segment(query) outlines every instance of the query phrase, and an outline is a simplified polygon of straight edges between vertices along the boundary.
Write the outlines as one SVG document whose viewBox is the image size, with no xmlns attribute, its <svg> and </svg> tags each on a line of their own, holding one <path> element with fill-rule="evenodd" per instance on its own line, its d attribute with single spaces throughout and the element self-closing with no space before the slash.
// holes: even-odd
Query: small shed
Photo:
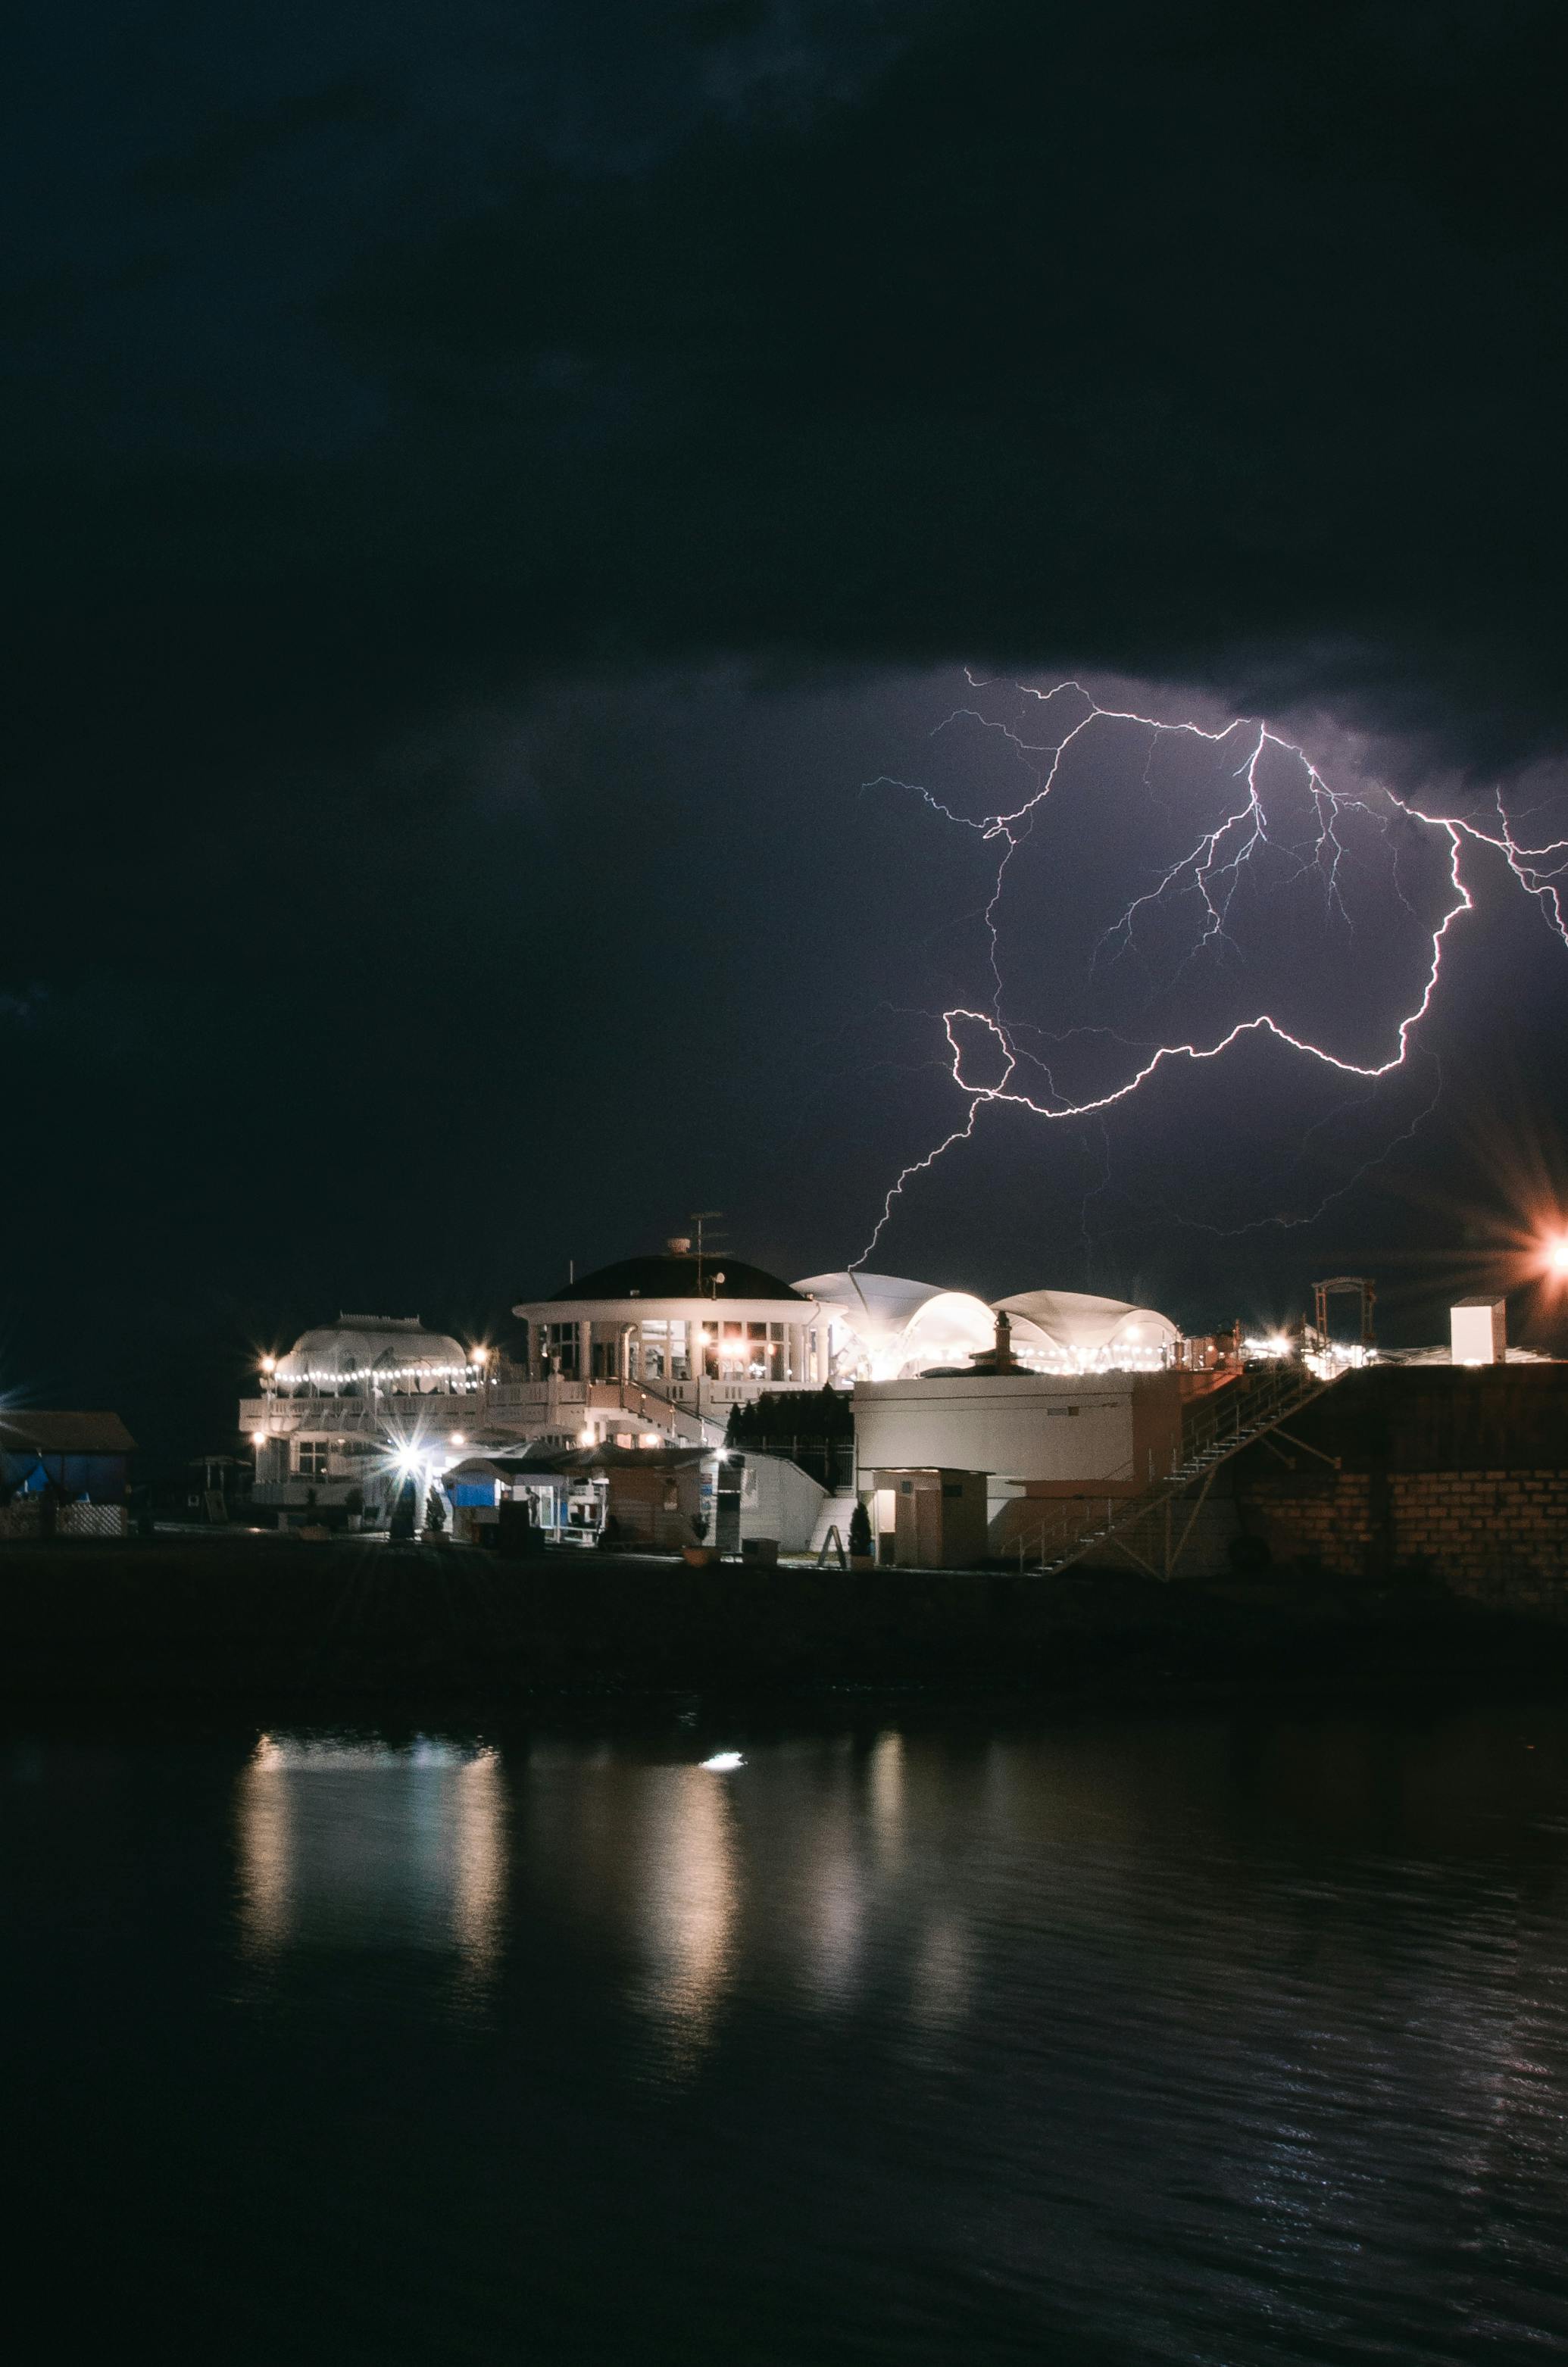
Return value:
<svg viewBox="0 0 1568 2367">
<path fill-rule="evenodd" d="M 131 1456 L 136 1444 L 117 1412 L 0 1409 L 0 1489 L 6 1494 L 41 1494 L 50 1488 L 66 1503 L 119 1504 L 124 1501 Z"/>
<path fill-rule="evenodd" d="M 710 1449 L 676 1447 L 643 1449 L 605 1445 L 585 1449 L 559 1459 L 563 1467 L 602 1478 L 606 1487 L 606 1531 L 622 1546 L 673 1552 L 704 1535 L 712 1540 L 715 1523 L 714 1456 Z"/>
<path fill-rule="evenodd" d="M 977 1567 L 985 1560 L 987 1549 L 987 1472 L 940 1467 L 880 1468 L 871 1475 L 877 1493 L 874 1522 L 881 1557 L 903 1567 L 948 1569 Z"/>
</svg>

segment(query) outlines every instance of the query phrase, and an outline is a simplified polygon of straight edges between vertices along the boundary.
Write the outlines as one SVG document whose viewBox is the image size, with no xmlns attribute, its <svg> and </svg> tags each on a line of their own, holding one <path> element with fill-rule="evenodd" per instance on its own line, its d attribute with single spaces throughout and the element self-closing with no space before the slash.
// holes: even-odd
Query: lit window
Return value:
<svg viewBox="0 0 1568 2367">
<path fill-rule="evenodd" d="M 309 1478 L 320 1478 L 327 1476 L 328 1465 L 328 1446 L 326 1441 L 306 1440 L 298 1442 L 298 1469 L 301 1476 Z"/>
</svg>

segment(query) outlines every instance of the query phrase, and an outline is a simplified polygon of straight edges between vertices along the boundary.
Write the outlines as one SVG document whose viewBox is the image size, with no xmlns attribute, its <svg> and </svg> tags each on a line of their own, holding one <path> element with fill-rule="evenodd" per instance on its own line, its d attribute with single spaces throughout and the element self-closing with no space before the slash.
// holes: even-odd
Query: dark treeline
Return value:
<svg viewBox="0 0 1568 2367">
<path fill-rule="evenodd" d="M 726 1444 L 739 1450 L 786 1455 L 833 1492 L 851 1485 L 854 1431 L 850 1400 L 845 1393 L 826 1386 L 817 1392 L 781 1396 L 766 1392 L 751 1404 L 738 1404 L 731 1409 L 726 1433 Z"/>
</svg>

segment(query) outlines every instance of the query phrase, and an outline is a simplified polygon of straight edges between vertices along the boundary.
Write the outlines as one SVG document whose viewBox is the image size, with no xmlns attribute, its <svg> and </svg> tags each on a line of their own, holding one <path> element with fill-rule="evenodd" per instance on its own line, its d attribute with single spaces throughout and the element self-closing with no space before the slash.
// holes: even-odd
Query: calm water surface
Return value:
<svg viewBox="0 0 1568 2367">
<path fill-rule="evenodd" d="M 1051 1727 L 984 1713 L 833 1714 L 792 1727 L 691 1713 L 621 1729 L 50 1731 L 12 1723 L 2 1746 L 8 2224 L 20 2244 L 7 2293 L 51 2328 L 31 2355 L 61 2360 L 129 2349 L 180 2360 L 724 2362 L 1536 2361 L 1568 2333 L 1568 1712 L 1511 1707 L 1430 1717 L 1240 1718 Z"/>
</svg>

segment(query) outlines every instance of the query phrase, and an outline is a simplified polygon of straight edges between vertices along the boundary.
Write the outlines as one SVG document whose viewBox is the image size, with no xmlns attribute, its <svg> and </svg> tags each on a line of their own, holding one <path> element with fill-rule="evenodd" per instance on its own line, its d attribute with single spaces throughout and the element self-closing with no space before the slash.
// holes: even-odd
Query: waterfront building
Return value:
<svg viewBox="0 0 1568 2367">
<path fill-rule="evenodd" d="M 994 1353 L 978 1368 L 856 1385 L 853 1404 L 861 1487 L 869 1492 L 874 1531 L 881 1536 L 894 1531 L 898 1508 L 889 1472 L 955 1470 L 986 1475 L 991 1537 L 999 1549 L 1034 1515 L 1013 1505 L 1091 1492 L 1110 1499 L 1139 1494 L 1170 1473 L 1179 1459 L 1183 1405 L 1203 1382 L 1179 1371 L 1058 1374 L 996 1367 Z"/>
<path fill-rule="evenodd" d="M 576 1444 L 721 1444 L 731 1408 L 759 1399 L 819 1389 L 829 1377 L 827 1324 L 812 1295 L 723 1251 L 694 1250 L 688 1238 L 676 1236 L 661 1253 L 627 1258 L 574 1280 L 546 1299 L 520 1303 L 512 1310 L 525 1329 L 517 1368 L 497 1376 L 487 1395 L 490 1420 L 517 1435 Z"/>
<path fill-rule="evenodd" d="M 240 1401 L 240 1420 L 256 1458 L 253 1503 L 275 1511 L 284 1524 L 312 1511 L 337 1510 L 371 1526 L 382 1524 L 402 1480 L 413 1470 L 421 1486 L 467 1444 L 469 1433 L 483 1420 L 488 1351 L 464 1348 L 454 1337 L 425 1330 L 418 1319 L 342 1313 L 335 1323 L 307 1331 L 284 1355 L 259 1360 L 256 1393 Z"/>
<path fill-rule="evenodd" d="M 14 1407 L 0 1410 L 0 1535 L 28 1537 L 45 1534 L 84 1536 L 125 1535 L 127 1479 L 135 1443 L 119 1416 L 112 1411 L 36 1410 Z"/>
<path fill-rule="evenodd" d="M 825 1387 L 853 1394 L 857 1427 L 870 1419 L 875 1433 L 858 1443 L 860 1467 L 921 1465 L 1010 1474 L 1018 1462 L 1013 1417 L 997 1406 L 995 1421 L 910 1449 L 886 1435 L 895 1399 L 877 1397 L 957 1370 L 970 1386 L 989 1368 L 1003 1308 L 1011 1332 L 1006 1376 L 1065 1378 L 1157 1373 L 1176 1361 L 1177 1329 L 1155 1310 L 1080 1294 L 1033 1290 L 991 1306 L 974 1295 L 901 1277 L 843 1272 L 791 1283 L 682 1235 L 659 1252 L 616 1261 L 513 1310 L 522 1331 L 512 1357 L 425 1329 L 417 1319 L 348 1314 L 304 1334 L 284 1356 L 262 1358 L 256 1390 L 239 1409 L 256 1456 L 255 1505 L 288 1523 L 316 1514 L 381 1527 L 399 1489 L 411 1475 L 420 1494 L 462 1458 L 528 1447 L 538 1456 L 596 1450 L 719 1454 L 732 1416 L 766 1398 L 779 1441 L 792 1399 L 821 1426 L 812 1402 Z M 792 1542 L 802 1517 L 801 1489 L 773 1476 L 754 1455 L 747 1518 L 756 1533 Z M 850 1473 L 825 1472 L 820 1531 L 847 1523 Z"/>
<path fill-rule="evenodd" d="M 442 1482 L 454 1505 L 457 1535 L 474 1541 L 501 1519 L 503 1505 L 525 1503 L 545 1543 L 596 1546 L 608 1538 L 622 1548 L 671 1551 L 721 1538 L 724 1499 L 729 1498 L 736 1543 L 765 1539 L 787 1554 L 807 1548 L 829 1490 L 789 1457 L 707 1447 L 672 1446 L 662 1443 L 643 1448 L 600 1444 L 562 1451 L 541 1448 L 538 1443 L 465 1457 L 448 1469 Z"/>
</svg>

